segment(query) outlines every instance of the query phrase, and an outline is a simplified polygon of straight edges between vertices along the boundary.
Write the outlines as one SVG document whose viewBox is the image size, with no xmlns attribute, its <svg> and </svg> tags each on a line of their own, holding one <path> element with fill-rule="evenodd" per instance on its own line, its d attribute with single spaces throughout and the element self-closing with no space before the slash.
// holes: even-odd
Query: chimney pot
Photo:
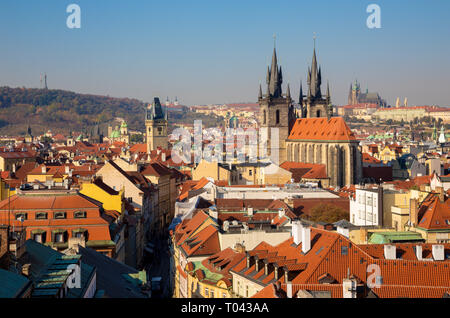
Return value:
<svg viewBox="0 0 450 318">
<path fill-rule="evenodd" d="M 432 245 L 432 251 L 433 259 L 436 261 L 444 261 L 445 257 L 444 249 L 444 245 Z"/>
<path fill-rule="evenodd" d="M 420 245 L 416 245 L 415 249 L 416 253 L 417 260 L 422 260 L 423 258 L 423 253 L 422 246 Z"/>
<path fill-rule="evenodd" d="M 394 245 L 384 245 L 384 255 L 385 259 L 391 260 L 395 260 L 396 258 L 396 246 Z"/>
<path fill-rule="evenodd" d="M 298 220 L 294 220 L 296 221 L 292 221 L 292 233 L 294 244 L 295 244 L 297 245 L 301 243 L 301 239 L 302 225 L 300 221 Z"/>
<path fill-rule="evenodd" d="M 311 248 L 311 228 L 308 226 L 303 226 L 302 229 L 302 251 L 304 254 L 308 253 Z"/>
</svg>

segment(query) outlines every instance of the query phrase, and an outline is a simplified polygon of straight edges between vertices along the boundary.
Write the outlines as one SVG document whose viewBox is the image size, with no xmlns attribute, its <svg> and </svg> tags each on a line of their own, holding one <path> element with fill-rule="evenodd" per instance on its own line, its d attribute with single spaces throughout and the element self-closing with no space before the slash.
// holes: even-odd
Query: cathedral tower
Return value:
<svg viewBox="0 0 450 318">
<path fill-rule="evenodd" d="M 321 74 L 321 69 L 317 62 L 316 52 L 314 47 L 312 62 L 311 66 L 308 70 L 307 79 L 308 87 L 308 91 L 306 97 L 304 98 L 300 95 L 300 104 L 302 111 L 302 117 L 306 118 L 327 117 L 329 120 L 333 115 L 333 109 L 331 103 L 331 99 L 329 91 L 329 86 L 327 86 L 327 92 L 325 96 L 322 95 L 321 90 L 321 85 L 322 81 Z"/>
<path fill-rule="evenodd" d="M 146 113 L 146 117 L 145 124 L 146 128 L 147 144 L 147 152 L 149 153 L 159 147 L 163 149 L 168 149 L 168 115 L 167 108 L 163 110 L 163 108 L 158 97 L 155 97 L 153 103 L 147 108 Z"/>
<path fill-rule="evenodd" d="M 260 131 L 263 141 L 262 146 L 266 147 L 267 151 L 266 155 L 271 157 L 273 161 L 277 161 L 276 155 L 278 152 L 278 162 L 275 164 L 280 164 L 286 161 L 286 140 L 289 134 L 289 130 L 295 121 L 295 115 L 291 97 L 289 84 L 287 87 L 286 95 L 282 93 L 282 85 L 283 79 L 281 65 L 279 68 L 275 49 L 274 47 L 271 66 L 267 70 L 266 82 L 267 86 L 267 93 L 263 95 L 261 86 L 260 85 L 258 100 L 260 107 L 259 117 Z M 278 128 L 278 137 L 276 134 L 272 128 Z"/>
</svg>

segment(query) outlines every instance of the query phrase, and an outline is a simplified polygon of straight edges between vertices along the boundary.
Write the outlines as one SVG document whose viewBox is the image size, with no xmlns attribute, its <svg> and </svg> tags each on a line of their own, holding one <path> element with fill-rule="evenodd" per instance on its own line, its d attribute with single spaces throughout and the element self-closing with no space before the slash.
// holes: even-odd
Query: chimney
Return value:
<svg viewBox="0 0 450 318">
<path fill-rule="evenodd" d="M 422 260 L 423 258 L 422 246 L 421 245 L 417 245 L 416 244 L 415 249 L 417 260 Z"/>
<path fill-rule="evenodd" d="M 410 199 L 410 222 L 413 227 L 417 226 L 418 222 L 418 200 L 416 199 Z"/>
<path fill-rule="evenodd" d="M 360 242 L 358 243 L 362 244 L 366 244 L 367 242 L 367 238 L 368 232 L 366 228 L 361 228 L 360 231 Z"/>
<path fill-rule="evenodd" d="M 437 261 L 444 261 L 445 257 L 444 252 L 444 245 L 432 245 L 432 255 L 434 260 Z"/>
<path fill-rule="evenodd" d="M 65 167 L 65 174 L 69 174 L 70 168 L 67 164 Z"/>
<path fill-rule="evenodd" d="M 253 216 L 254 212 L 253 207 L 248 207 L 247 209 L 247 213 L 249 216 Z"/>
<path fill-rule="evenodd" d="M 292 221 L 292 229 L 293 243 L 297 245 L 301 243 L 301 239 L 302 225 L 300 221 L 299 220 L 296 220 Z"/>
<path fill-rule="evenodd" d="M 390 260 L 395 260 L 396 258 L 396 246 L 394 245 L 384 245 L 384 255 L 385 259 Z"/>
<path fill-rule="evenodd" d="M 68 243 L 68 249 L 74 249 L 78 254 L 79 248 L 79 246 L 85 247 L 85 240 L 84 236 L 80 236 L 82 237 L 75 237 L 69 238 Z"/>
<path fill-rule="evenodd" d="M 163 152 L 161 154 L 161 161 L 164 162 L 166 161 L 166 154 L 167 153 Z"/>
<path fill-rule="evenodd" d="M 302 227 L 302 251 L 304 254 L 308 253 L 311 248 L 311 229 L 309 226 L 306 226 Z"/>
<path fill-rule="evenodd" d="M 30 274 L 31 264 L 24 264 L 22 267 L 22 275 L 27 276 L 25 277 L 29 277 Z"/>
<path fill-rule="evenodd" d="M 293 294 L 292 287 L 292 282 L 287 282 L 286 285 L 286 290 L 287 298 L 292 298 Z"/>
<path fill-rule="evenodd" d="M 46 174 L 46 167 L 44 164 L 41 168 L 41 170 L 42 174 Z"/>
<path fill-rule="evenodd" d="M 209 213 L 210 217 L 214 219 L 215 222 L 218 222 L 218 212 L 216 207 L 210 207 L 209 209 Z"/>
<path fill-rule="evenodd" d="M 355 278 L 344 278 L 342 283 L 343 289 L 343 298 L 357 298 L 357 282 Z"/>
<path fill-rule="evenodd" d="M 439 195 L 439 199 L 442 204 L 445 200 L 445 193 L 443 187 L 436 187 L 436 191 L 437 191 Z"/>
<path fill-rule="evenodd" d="M 279 214 L 279 218 L 281 218 L 285 216 L 285 210 L 282 208 L 280 208 L 279 211 L 278 216 Z"/>
</svg>

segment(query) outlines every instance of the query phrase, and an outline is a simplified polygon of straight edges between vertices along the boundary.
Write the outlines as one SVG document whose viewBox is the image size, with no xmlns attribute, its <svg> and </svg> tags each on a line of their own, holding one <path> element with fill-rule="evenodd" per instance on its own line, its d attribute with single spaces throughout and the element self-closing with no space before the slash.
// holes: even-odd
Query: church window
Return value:
<svg viewBox="0 0 450 318">
<path fill-rule="evenodd" d="M 266 124 L 266 110 L 264 110 L 263 115 L 263 123 Z"/>
<path fill-rule="evenodd" d="M 321 117 L 321 111 L 319 110 L 317 110 L 316 114 L 318 115 L 315 117 L 319 117 L 317 118 Z"/>
<path fill-rule="evenodd" d="M 279 124 L 280 122 L 280 111 L 278 110 L 276 110 L 276 124 Z"/>
</svg>

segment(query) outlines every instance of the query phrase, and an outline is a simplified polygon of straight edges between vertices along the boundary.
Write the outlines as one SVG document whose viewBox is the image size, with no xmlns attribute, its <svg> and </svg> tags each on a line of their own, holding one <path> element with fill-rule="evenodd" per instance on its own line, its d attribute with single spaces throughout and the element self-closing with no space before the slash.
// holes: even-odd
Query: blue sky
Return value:
<svg viewBox="0 0 450 318">
<path fill-rule="evenodd" d="M 360 81 L 364 90 L 377 91 L 392 105 L 397 97 L 408 97 L 409 104 L 450 106 L 449 74 L 450 70 L 450 0 L 334 1 L 296 1 L 234 0 L 222 1 L 178 0 L 166 1 L 120 0 L 42 0 L 38 1 L 2 0 L 0 4 L 0 85 L 38 87 L 40 74 L 48 73 L 48 87 L 120 97 L 134 97 L 148 102 L 155 96 L 177 98 L 184 104 L 256 102 L 259 83 L 265 83 L 266 70 L 271 58 L 275 32 L 278 57 L 283 69 L 285 84 L 290 83 L 292 95 L 298 96 L 300 80 L 306 81 L 306 71 L 311 62 L 313 46 L 313 32 L 317 33 L 318 60 L 322 67 L 323 84 L 330 80 L 332 100 L 336 105 L 346 103 L 350 83 L 356 78 Z M 82 14 L 81 29 L 68 29 L 66 7 L 72 3 L 79 4 Z M 374 2 L 381 7 L 381 29 L 368 29 L 366 7 Z"/>
</svg>

